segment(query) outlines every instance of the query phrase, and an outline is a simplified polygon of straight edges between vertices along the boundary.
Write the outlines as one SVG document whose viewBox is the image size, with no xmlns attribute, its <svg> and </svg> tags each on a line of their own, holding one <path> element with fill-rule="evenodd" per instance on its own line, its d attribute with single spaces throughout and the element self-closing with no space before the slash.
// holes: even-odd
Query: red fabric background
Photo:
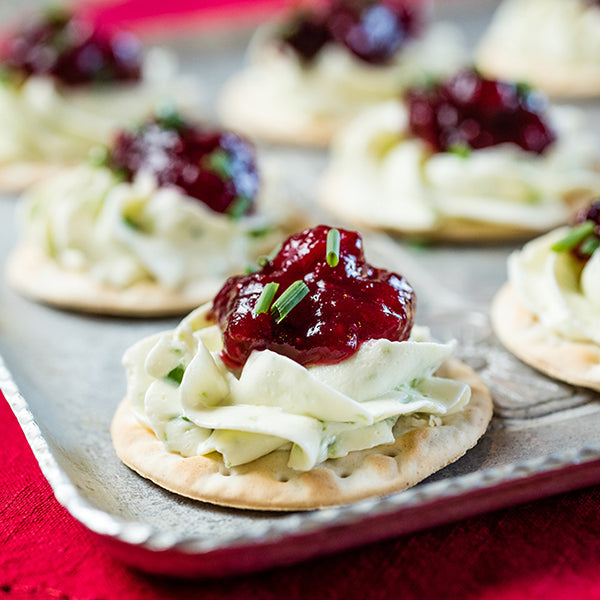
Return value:
<svg viewBox="0 0 600 600">
<path fill-rule="evenodd" d="M 217 581 L 180 581 L 143 575 L 130 570 L 107 553 L 103 544 L 76 521 L 57 503 L 35 460 L 7 403 L 0 396 L 0 421 L 3 433 L 0 450 L 0 599 L 121 600 L 155 600 L 173 598 L 292 600 L 380 599 L 473 598 L 513 600 L 522 599 L 600 599 L 600 486 L 570 493 L 301 564 L 247 576 Z"/>
</svg>

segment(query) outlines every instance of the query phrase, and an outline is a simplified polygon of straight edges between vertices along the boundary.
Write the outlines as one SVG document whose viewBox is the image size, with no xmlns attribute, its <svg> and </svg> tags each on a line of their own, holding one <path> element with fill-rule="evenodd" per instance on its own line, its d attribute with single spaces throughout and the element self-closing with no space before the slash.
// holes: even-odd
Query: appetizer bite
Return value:
<svg viewBox="0 0 600 600">
<path fill-rule="evenodd" d="M 230 278 L 211 303 L 192 311 L 176 329 L 145 338 L 127 350 L 123 359 L 128 378 L 127 395 L 115 414 L 111 431 L 117 454 L 125 464 L 164 488 L 188 497 L 225 506 L 263 510 L 304 510 L 352 502 L 366 497 L 383 495 L 409 487 L 462 456 L 483 435 L 492 416 L 492 402 L 487 389 L 470 368 L 450 358 L 455 344 L 430 342 L 425 329 L 413 327 L 416 296 L 404 277 L 366 263 L 359 233 L 320 226 L 291 236 L 276 255 L 255 272 Z"/>
<path fill-rule="evenodd" d="M 462 64 L 465 56 L 461 38 L 457 31 L 447 24 L 439 24 L 428 27 L 425 3 L 387 0 L 337 0 L 319 5 L 313 4 L 288 16 L 286 20 L 263 27 L 256 33 L 249 50 L 249 65 L 225 87 L 221 100 L 221 115 L 226 124 L 255 137 L 271 141 L 304 145 L 327 145 L 340 126 L 366 106 L 395 96 L 407 87 L 423 81 L 428 77 L 450 72 Z"/>
<path fill-rule="evenodd" d="M 8 280 L 18 291 L 37 300 L 77 310 L 138 316 L 184 313 L 213 296 L 228 275 L 243 269 L 281 240 L 284 224 L 297 216 L 285 201 L 275 197 L 267 182 L 261 181 L 254 148 L 248 140 L 232 132 L 207 128 L 184 119 L 177 113 L 170 112 L 147 120 L 135 129 L 120 132 L 111 148 L 98 154 L 96 165 L 84 164 L 64 171 L 32 187 L 24 197 L 20 209 L 24 238 L 10 256 L 7 265 Z"/>
<path fill-rule="evenodd" d="M 596 200 L 580 214 L 574 227 L 562 227 L 532 241 L 510 256 L 508 266 L 509 280 L 496 296 L 492 310 L 492 319 L 495 332 L 506 347 L 523 361 L 546 374 L 566 382 L 600 391 L 600 250 L 600 200 Z"/>
<path fill-rule="evenodd" d="M 545 231 L 566 222 L 576 207 L 600 191 L 600 150 L 594 137 L 586 128 L 581 110 L 571 107 L 547 108 L 544 97 L 527 86 L 485 78 L 475 70 L 467 69 L 448 79 L 409 90 L 404 97 L 367 109 L 342 132 L 333 144 L 331 161 L 322 183 L 321 200 L 328 210 L 350 223 L 435 239 L 466 241 L 479 241 L 517 238 Z"/>
<path fill-rule="evenodd" d="M 600 2 L 596 0 L 505 0 L 498 9 L 490 26 L 482 38 L 477 53 L 477 64 L 484 72 L 496 76 L 527 80 L 538 86 L 550 95 L 560 97 L 600 97 Z"/>
<path fill-rule="evenodd" d="M 17 30 L 9 33 L 0 47 L 0 189 L 6 191 L 21 190 L 62 164 L 73 164 L 83 159 L 95 144 L 108 144 L 116 127 L 129 125 L 167 100 L 188 106 L 193 102 L 192 86 L 176 75 L 172 57 L 156 48 L 144 57 L 140 43 L 129 33 L 108 30 L 62 8 L 49 8 L 45 12 L 32 16 Z"/>
</svg>

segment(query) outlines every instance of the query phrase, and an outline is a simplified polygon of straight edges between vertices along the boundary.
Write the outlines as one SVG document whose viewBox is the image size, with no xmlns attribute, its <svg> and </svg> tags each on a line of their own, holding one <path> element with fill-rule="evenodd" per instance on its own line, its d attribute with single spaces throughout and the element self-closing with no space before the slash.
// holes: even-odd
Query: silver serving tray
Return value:
<svg viewBox="0 0 600 600">
<path fill-rule="evenodd" d="M 492 390 L 496 414 L 485 437 L 466 456 L 410 490 L 341 507 L 303 513 L 277 514 L 219 508 L 178 497 L 146 481 L 121 464 L 113 451 L 108 430 L 112 415 L 125 392 L 125 376 L 120 361 L 125 348 L 145 335 L 174 326 L 177 320 L 137 320 L 78 315 L 25 301 L 0 282 L 0 384 L 56 497 L 71 514 L 102 539 L 116 556 L 133 566 L 150 572 L 184 576 L 217 577 L 285 564 L 417 530 L 532 499 L 600 482 L 600 405 L 598 394 L 554 381 L 531 370 L 505 351 L 491 333 L 487 311 L 493 294 L 505 280 L 505 260 L 514 246 L 476 248 L 467 246 L 418 247 L 383 235 L 368 234 L 364 243 L 370 262 L 402 272 L 414 286 L 419 298 L 418 323 L 428 324 L 440 339 L 458 338 L 460 357 L 476 369 Z M 173 45 L 189 70 L 199 72 L 206 83 L 208 107 L 222 81 L 241 64 L 246 34 L 188 40 Z M 282 187 L 312 208 L 315 181 L 326 162 L 325 153 L 263 147 L 264 157 L 285 167 Z M 457 19 L 474 37 L 495 3 L 473 1 L 443 4 L 444 15 Z M 0 197 L 0 256 L 4 261 L 15 241 L 15 197 Z M 596 126 L 600 123 L 600 105 L 585 106 Z M 315 210 L 315 222 L 324 218 Z"/>
</svg>

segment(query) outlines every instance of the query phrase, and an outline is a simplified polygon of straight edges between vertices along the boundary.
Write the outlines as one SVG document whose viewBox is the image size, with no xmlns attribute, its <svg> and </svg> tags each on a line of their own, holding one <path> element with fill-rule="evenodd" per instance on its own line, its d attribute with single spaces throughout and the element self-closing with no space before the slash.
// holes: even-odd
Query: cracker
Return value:
<svg viewBox="0 0 600 600">
<path fill-rule="evenodd" d="M 515 289 L 509 284 L 505 284 L 494 298 L 491 315 L 493 328 L 500 341 L 514 354 L 525 363 L 552 377 L 571 384 L 586 387 L 600 392 L 600 348 L 597 344 L 571 341 L 542 326 L 538 319 L 524 307 L 518 298 Z"/>
<path fill-rule="evenodd" d="M 457 459 L 474 446 L 486 430 L 492 415 L 492 401 L 488 389 L 470 368 L 453 359 L 440 366 L 437 375 L 463 381 L 472 388 L 471 400 L 462 411 L 442 418 L 442 425 L 415 429 L 403 435 L 393 443 L 351 453 L 344 458 L 330 459 L 310 471 L 297 472 L 287 466 L 288 452 L 276 451 L 244 465 L 227 468 L 218 454 L 185 458 L 178 454 L 168 452 L 154 434 L 136 419 L 127 398 L 120 404 L 112 423 L 111 432 L 116 453 L 122 461 L 136 472 L 172 492 L 194 499 L 218 505 L 247 509 L 287 511 L 292 510 L 307 510 L 350 503 L 369 497 L 386 495 L 412 486 Z"/>
<path fill-rule="evenodd" d="M 7 261 L 5 271 L 8 282 L 19 292 L 33 299 L 62 308 L 85 312 L 120 316 L 151 317 L 177 315 L 185 314 L 213 297 L 223 284 L 223 280 L 208 280 L 194 287 L 193 292 L 179 292 L 171 290 L 155 282 L 140 282 L 123 289 L 119 289 L 98 281 L 85 272 L 66 270 L 42 252 L 42 250 L 32 244 L 21 243 L 12 252 Z"/>
</svg>

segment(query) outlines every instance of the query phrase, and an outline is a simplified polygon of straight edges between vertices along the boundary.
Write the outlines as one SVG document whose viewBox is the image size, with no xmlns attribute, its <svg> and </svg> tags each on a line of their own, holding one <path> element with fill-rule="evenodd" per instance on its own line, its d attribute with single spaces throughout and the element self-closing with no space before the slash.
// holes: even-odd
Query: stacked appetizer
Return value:
<svg viewBox="0 0 600 600">
<path fill-rule="evenodd" d="M 513 238 L 544 231 L 566 222 L 574 207 L 600 191 L 600 151 L 596 138 L 588 132 L 581 111 L 572 107 L 548 108 L 542 96 L 527 86 L 485 78 L 477 70 L 467 69 L 452 77 L 409 90 L 404 97 L 367 109 L 342 132 L 334 143 L 331 162 L 323 182 L 322 201 L 331 212 L 353 223 L 439 239 L 473 240 Z"/>
<path fill-rule="evenodd" d="M 158 333 L 135 344 L 124 356 L 128 380 L 127 395 L 113 419 L 112 434 L 117 454 L 127 465 L 165 488 L 188 497 L 222 505 L 265 510 L 301 510 L 348 503 L 366 497 L 386 494 L 413 485 L 464 454 L 485 431 L 493 410 L 488 390 L 467 366 L 449 359 L 454 345 L 428 341 L 426 332 L 413 326 L 416 296 L 404 277 L 369 265 L 364 258 L 361 236 L 356 233 L 319 226 L 289 237 L 275 256 L 255 272 L 230 278 L 211 303 L 192 312 L 172 331 Z"/>
<path fill-rule="evenodd" d="M 589 97 L 600 96 L 600 2 L 596 0 L 504 0 L 496 14 L 478 49 L 477 63 L 484 71 L 493 75 L 531 81 L 551 95 L 563 97 Z"/>
<path fill-rule="evenodd" d="M 596 200 L 580 214 L 574 226 L 559 228 L 526 244 L 523 249 L 512 254 L 509 260 L 509 283 L 504 286 L 495 299 L 492 314 L 495 331 L 505 346 L 525 362 L 547 374 L 564 381 L 600 391 L 600 250 L 600 200 Z"/>
<path fill-rule="evenodd" d="M 225 123 L 248 134 L 271 141 L 312 145 L 326 145 L 341 125 L 367 105 L 393 97 L 405 89 L 429 77 L 451 72 L 464 61 L 464 53 L 461 38 L 451 26 L 439 24 L 428 28 L 426 11 L 422 3 L 381 0 L 337 0 L 291 14 L 284 21 L 259 29 L 250 47 L 248 67 L 227 85 L 222 96 L 221 111 Z"/>
<path fill-rule="evenodd" d="M 176 75 L 172 58 L 161 51 L 149 52 L 145 58 L 138 40 L 129 33 L 107 30 L 61 9 L 51 9 L 27 21 L 21 28 L 9 34 L 0 49 L 0 189 L 7 190 L 23 189 L 61 164 L 74 163 L 84 158 L 92 146 L 108 143 L 116 127 L 130 124 L 168 100 L 180 104 L 190 105 L 193 100 L 192 87 Z"/>
<path fill-rule="evenodd" d="M 275 200 L 260 177 L 253 144 L 235 133 L 203 127 L 184 119 L 175 112 L 145 120 L 137 129 L 121 131 L 111 147 L 98 157 L 98 165 L 84 164 L 64 171 L 36 185 L 25 195 L 21 209 L 23 240 L 8 259 L 7 277 L 16 289 L 33 298 L 64 307 L 88 311 L 142 316 L 185 312 L 210 298 L 228 275 L 245 267 L 279 241 L 284 223 L 293 229 L 292 214 L 281 199 Z"/>
</svg>

